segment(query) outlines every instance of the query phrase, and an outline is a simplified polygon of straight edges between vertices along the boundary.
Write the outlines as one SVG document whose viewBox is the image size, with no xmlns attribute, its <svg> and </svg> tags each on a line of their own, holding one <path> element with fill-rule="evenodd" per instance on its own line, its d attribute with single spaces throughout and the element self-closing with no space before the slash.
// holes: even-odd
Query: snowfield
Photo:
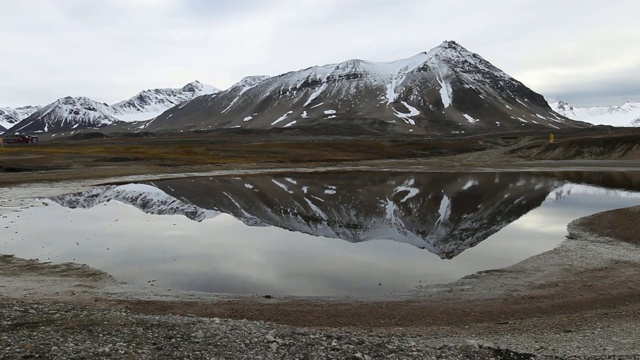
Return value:
<svg viewBox="0 0 640 360">
<path fill-rule="evenodd" d="M 550 103 L 551 108 L 562 115 L 571 119 L 585 121 L 597 125 L 606 125 L 622 127 L 636 126 L 640 126 L 640 102 L 626 102 L 622 105 L 610 106 L 582 107 L 575 107 L 561 100 Z"/>
</svg>

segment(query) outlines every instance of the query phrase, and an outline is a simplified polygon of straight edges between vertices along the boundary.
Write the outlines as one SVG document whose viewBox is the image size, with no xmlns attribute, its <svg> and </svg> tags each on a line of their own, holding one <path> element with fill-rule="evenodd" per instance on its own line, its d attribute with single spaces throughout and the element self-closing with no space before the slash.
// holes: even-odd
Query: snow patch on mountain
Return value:
<svg viewBox="0 0 640 360">
<path fill-rule="evenodd" d="M 462 114 L 469 123 L 473 124 L 479 121 L 479 120 L 474 118 L 471 116 L 467 114 L 464 113 Z"/>
<path fill-rule="evenodd" d="M 293 111 L 289 111 L 277 119 L 275 121 L 271 123 L 272 126 L 275 125 L 280 122 L 285 120 Z"/>
<path fill-rule="evenodd" d="M 404 198 L 400 200 L 401 204 L 412 198 L 416 196 L 420 191 L 418 188 L 413 187 L 414 183 L 415 183 L 415 179 L 410 179 L 406 181 L 401 185 L 394 189 L 394 191 L 393 195 L 395 195 L 402 192 L 407 192 L 407 193 Z"/>
<path fill-rule="evenodd" d="M 314 100 L 328 87 L 327 83 L 323 83 L 322 85 L 313 92 L 303 106 L 305 107 L 307 106 Z"/>
<path fill-rule="evenodd" d="M 451 85 L 442 78 L 443 77 L 438 75 L 437 80 L 441 87 L 440 89 L 440 93 L 443 105 L 446 108 L 452 105 L 452 92 Z"/>
<path fill-rule="evenodd" d="M 401 105 L 402 103 L 409 111 L 409 113 L 404 113 L 399 111 L 395 109 L 393 110 L 395 115 L 406 122 L 408 124 L 412 125 L 416 125 L 415 120 L 411 119 L 411 117 L 415 116 L 420 115 L 420 111 L 416 108 L 410 105 L 406 102 L 405 101 L 401 101 Z"/>
<path fill-rule="evenodd" d="M 451 212 L 451 202 L 450 198 L 446 195 L 444 195 L 441 201 L 438 212 L 440 216 L 436 222 L 437 225 L 441 224 L 446 221 L 447 221 Z"/>
</svg>

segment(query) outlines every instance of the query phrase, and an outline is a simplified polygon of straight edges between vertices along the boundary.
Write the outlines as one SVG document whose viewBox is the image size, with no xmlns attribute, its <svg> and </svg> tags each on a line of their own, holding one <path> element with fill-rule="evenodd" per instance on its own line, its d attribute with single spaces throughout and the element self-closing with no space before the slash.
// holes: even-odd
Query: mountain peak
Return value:
<svg viewBox="0 0 640 360">
<path fill-rule="evenodd" d="M 451 40 L 445 40 L 437 47 L 440 48 L 446 48 L 460 50 L 466 50 L 465 48 L 455 41 Z"/>
<path fill-rule="evenodd" d="M 455 41 L 451 40 L 446 40 L 439 45 L 428 52 L 427 53 L 442 55 L 443 53 L 452 55 L 455 54 L 454 56 L 465 55 L 476 55 Z"/>
<path fill-rule="evenodd" d="M 74 97 L 72 96 L 65 96 L 67 97 L 60 98 L 56 100 L 53 104 L 61 104 L 65 105 L 78 104 L 86 104 L 91 103 L 104 104 L 83 96 Z"/>
<path fill-rule="evenodd" d="M 196 80 L 189 83 L 188 83 L 181 88 L 181 90 L 191 92 L 195 92 L 203 89 L 203 85 L 200 81 Z"/>
<path fill-rule="evenodd" d="M 555 109 L 565 111 L 571 111 L 573 110 L 573 106 L 570 105 L 570 104 L 563 100 L 557 100 L 554 105 Z"/>
<path fill-rule="evenodd" d="M 253 75 L 251 76 L 247 76 L 243 78 L 235 84 L 231 86 L 231 88 L 241 86 L 241 87 L 254 86 L 263 81 L 270 78 L 272 76 L 264 75 Z"/>
<path fill-rule="evenodd" d="M 183 86 L 181 90 L 185 92 L 190 92 L 196 94 L 196 96 L 211 94 L 221 91 L 212 85 L 204 84 L 197 80 L 195 80 Z"/>
</svg>

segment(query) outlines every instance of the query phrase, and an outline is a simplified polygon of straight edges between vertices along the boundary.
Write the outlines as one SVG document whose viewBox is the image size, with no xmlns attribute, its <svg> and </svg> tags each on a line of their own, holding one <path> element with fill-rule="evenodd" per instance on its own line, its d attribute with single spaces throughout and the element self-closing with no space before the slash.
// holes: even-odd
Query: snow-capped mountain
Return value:
<svg viewBox="0 0 640 360">
<path fill-rule="evenodd" d="M 203 84 L 197 80 L 177 89 L 156 89 L 144 90 L 127 100 L 111 105 L 101 103 L 85 97 L 67 97 L 59 99 L 49 105 L 36 109 L 28 116 L 12 124 L 11 131 L 27 133 L 56 133 L 70 131 L 78 131 L 82 129 L 91 128 L 95 129 L 125 122 L 151 119 L 169 108 L 202 95 L 215 93 L 219 90 L 210 85 Z"/>
<path fill-rule="evenodd" d="M 35 112 L 40 109 L 40 106 L 23 106 L 25 107 L 11 108 L 5 107 L 0 109 L 0 133 L 2 133 L 17 123 L 26 118 Z"/>
<path fill-rule="evenodd" d="M 100 103 L 85 97 L 66 97 L 57 100 L 49 105 L 45 106 L 28 117 L 13 126 L 9 131 L 24 133 L 56 133 L 75 129 L 90 128 L 98 128 L 114 124 L 120 122 L 117 118 L 113 116 L 110 107 L 104 103 Z"/>
<path fill-rule="evenodd" d="M 81 193 L 63 195 L 50 198 L 53 201 L 69 208 L 90 208 L 97 205 L 111 201 L 117 201 L 132 205 L 146 213 L 158 215 L 182 215 L 194 221 L 199 221 L 217 216 L 220 213 L 210 210 L 202 209 L 192 204 L 188 204 L 169 195 L 157 188 L 149 185 L 141 184 L 127 184 L 129 185 L 113 186 L 113 185 L 89 190 Z"/>
<path fill-rule="evenodd" d="M 127 100 L 119 102 L 110 106 L 112 110 L 112 114 L 120 120 L 125 121 L 136 121 L 152 119 L 168 109 L 179 104 L 199 96 L 213 94 L 220 91 L 220 90 L 210 85 L 204 84 L 198 81 L 194 81 L 180 88 L 152 89 L 144 90 Z"/>
<path fill-rule="evenodd" d="M 176 179 L 155 182 L 146 187 L 147 195 L 141 196 L 138 184 L 133 189 L 106 187 L 83 193 L 54 198 L 56 202 L 68 207 L 87 207 L 112 199 L 130 203 L 148 213 L 161 214 L 183 214 L 195 220 L 203 219 L 203 215 L 188 215 L 224 212 L 230 214 L 251 226 L 273 226 L 314 235 L 342 239 L 353 243 L 377 239 L 404 242 L 423 248 L 444 258 L 450 258 L 475 245 L 542 203 L 559 182 L 550 178 L 504 173 L 499 174 L 479 173 L 457 174 L 350 173 L 346 174 L 299 174 L 288 176 L 259 176 Z"/>
<path fill-rule="evenodd" d="M 606 125 L 622 127 L 636 126 L 640 126 L 640 102 L 626 102 L 622 105 L 589 107 L 575 107 L 561 100 L 550 103 L 550 107 L 567 118 L 579 120 L 598 125 Z"/>
<path fill-rule="evenodd" d="M 536 93 L 480 57 L 452 41 L 446 41 L 438 47 L 407 59 L 389 62 L 374 62 L 356 59 L 337 64 L 313 67 L 272 77 L 260 78 L 246 85 L 246 79 L 226 91 L 193 100 L 183 106 L 175 107 L 159 116 L 148 126 L 146 130 L 230 128 L 315 127 L 324 126 L 362 127 L 401 132 L 418 132 L 436 134 L 471 132 L 494 132 L 537 128 L 550 129 L 589 126 L 583 123 L 571 121 L 552 111 L 542 95 Z"/>
</svg>

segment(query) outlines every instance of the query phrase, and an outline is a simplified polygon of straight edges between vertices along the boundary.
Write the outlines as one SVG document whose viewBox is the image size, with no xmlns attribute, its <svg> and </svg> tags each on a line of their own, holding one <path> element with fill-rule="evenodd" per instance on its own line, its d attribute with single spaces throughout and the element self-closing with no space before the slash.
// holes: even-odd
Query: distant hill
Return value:
<svg viewBox="0 0 640 360">
<path fill-rule="evenodd" d="M 13 116 L 20 121 L 7 122 L 8 126 L 4 126 L 14 132 L 35 133 L 47 133 L 76 132 L 82 129 L 96 129 L 125 122 L 151 119 L 168 109 L 198 96 L 215 93 L 219 90 L 212 86 L 203 84 L 197 80 L 180 88 L 174 89 L 151 89 L 142 91 L 131 98 L 112 105 L 105 104 L 85 97 L 67 97 L 59 99 L 43 107 L 29 107 L 14 109 L 33 109 L 28 115 L 21 118 Z M 22 113 L 27 114 L 27 110 Z"/>
<path fill-rule="evenodd" d="M 640 102 L 626 102 L 621 105 L 606 106 L 586 107 L 575 107 L 561 100 L 550 104 L 552 108 L 557 112 L 568 118 L 584 121 L 598 125 L 607 125 L 621 127 L 640 126 Z"/>
</svg>

